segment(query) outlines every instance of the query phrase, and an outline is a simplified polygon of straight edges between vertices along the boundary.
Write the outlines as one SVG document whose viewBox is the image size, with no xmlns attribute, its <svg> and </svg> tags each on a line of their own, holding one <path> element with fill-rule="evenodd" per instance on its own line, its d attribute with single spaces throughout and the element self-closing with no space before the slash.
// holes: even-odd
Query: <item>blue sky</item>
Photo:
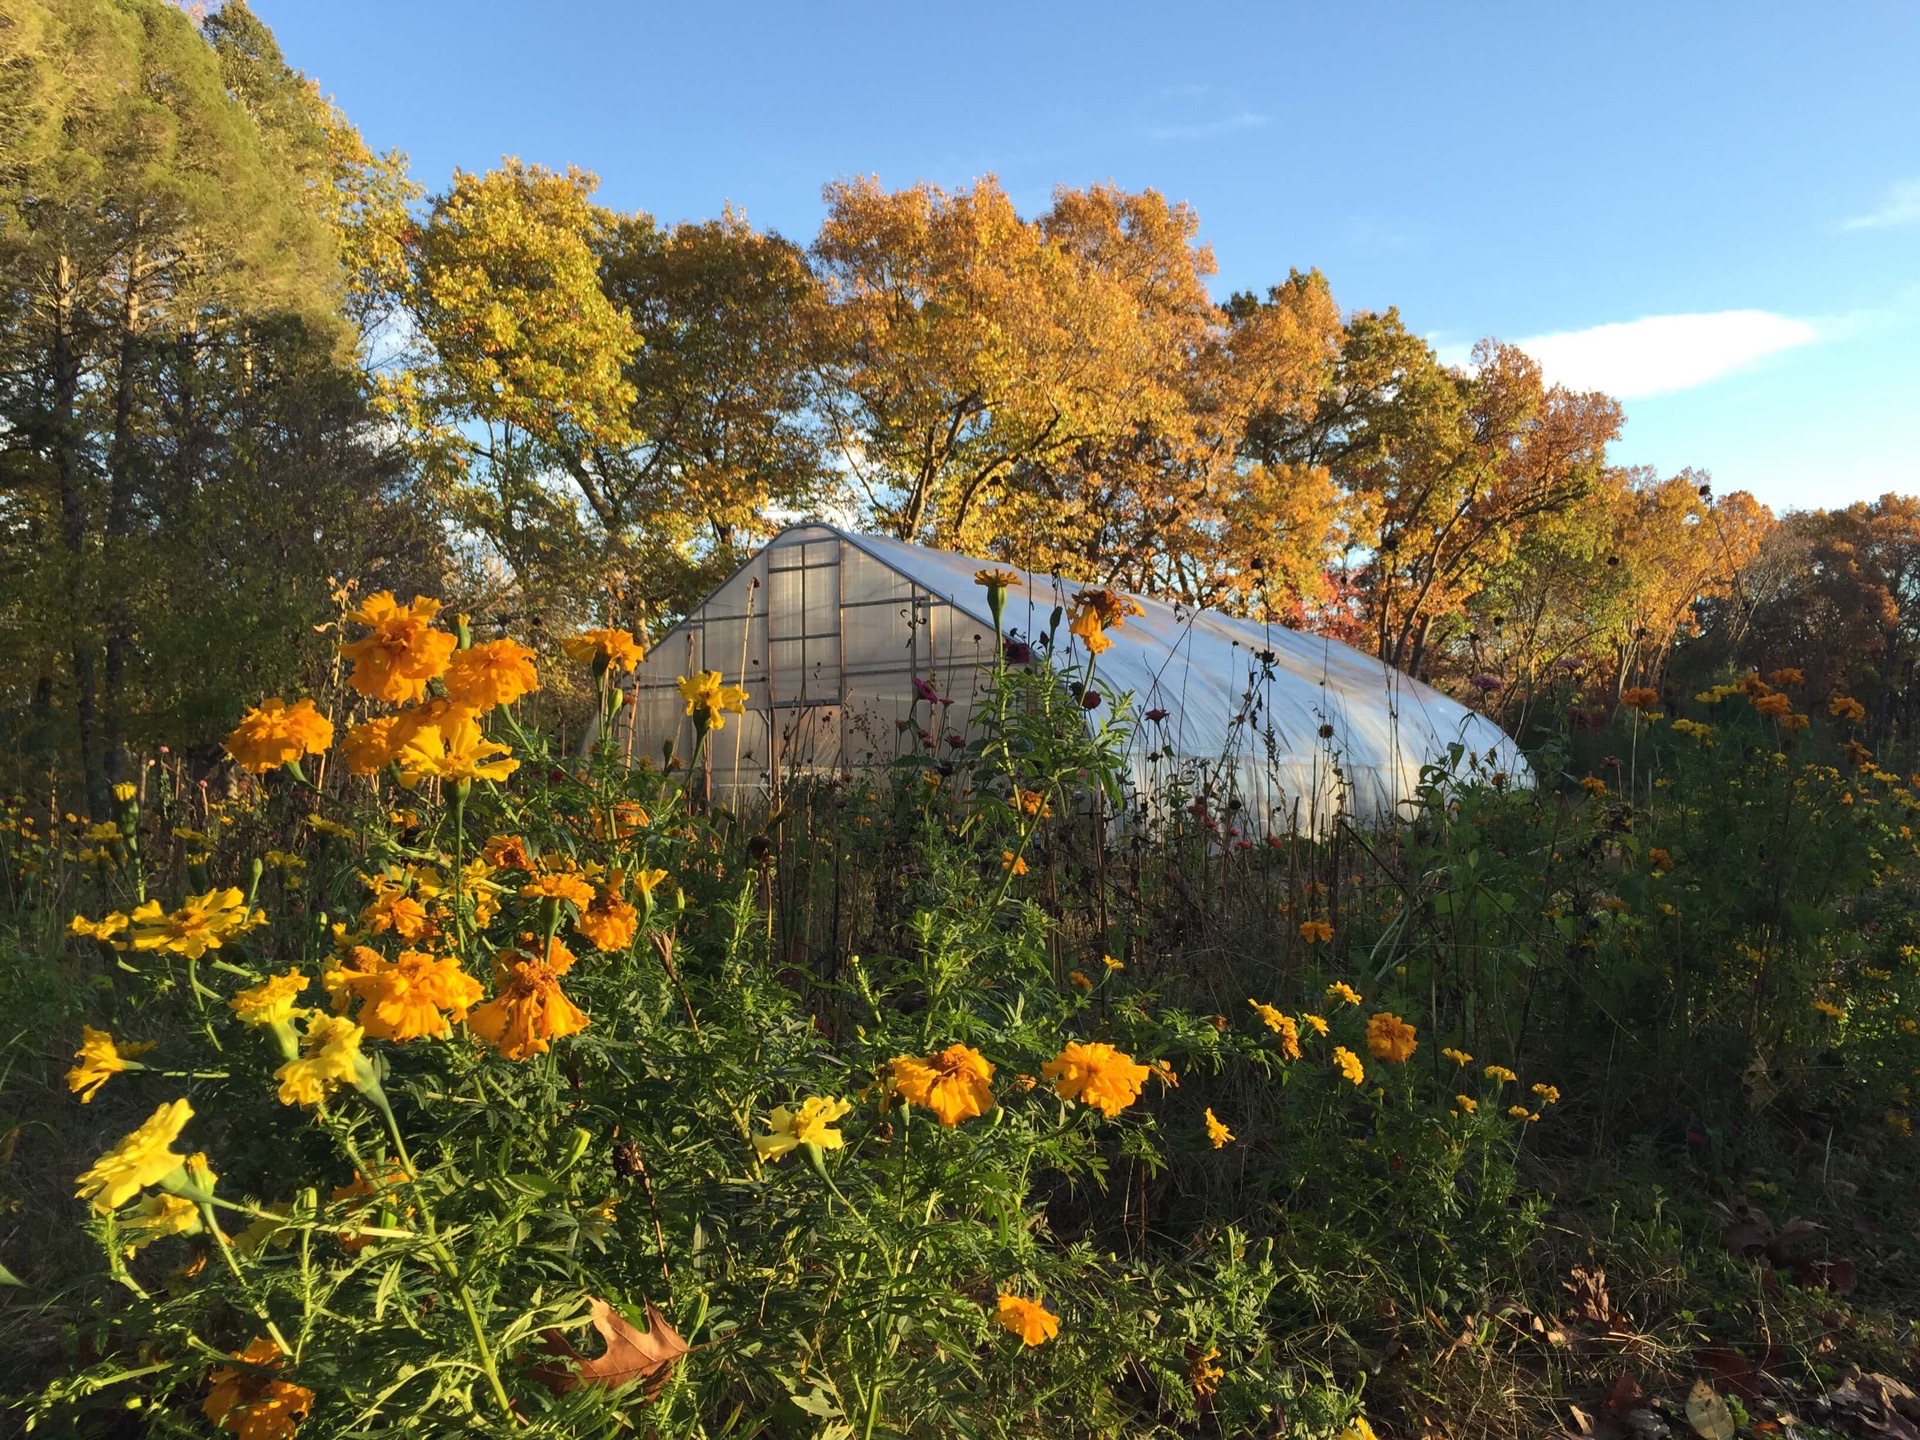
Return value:
<svg viewBox="0 0 1920 1440">
<path fill-rule="evenodd" d="M 378 148 L 401 147 L 429 188 L 508 155 L 596 171 L 605 203 L 671 220 L 710 216 L 731 201 L 758 224 L 806 241 L 818 225 L 822 182 L 854 174 L 955 185 L 994 171 L 1026 212 L 1043 207 L 1053 187 L 1110 180 L 1192 202 L 1219 260 L 1218 290 L 1265 287 L 1294 267 L 1320 267 L 1347 308 L 1393 306 L 1452 357 L 1486 334 L 1529 344 L 1556 376 L 1623 395 L 1630 419 L 1618 457 L 1670 471 L 1691 464 L 1778 507 L 1834 505 L 1920 484 L 1920 6 L 1911 3 L 1612 5 L 1472 4 L 1168 5 L 626 4 L 615 1 L 254 0 L 295 64 L 320 80 Z"/>
</svg>

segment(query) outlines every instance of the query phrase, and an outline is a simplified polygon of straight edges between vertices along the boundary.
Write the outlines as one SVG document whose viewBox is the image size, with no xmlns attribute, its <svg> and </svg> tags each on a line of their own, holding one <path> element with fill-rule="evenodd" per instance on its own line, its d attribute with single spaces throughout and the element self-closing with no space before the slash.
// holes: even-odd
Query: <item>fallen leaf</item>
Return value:
<svg viewBox="0 0 1920 1440">
<path fill-rule="evenodd" d="M 1700 1380 L 1693 1385 L 1686 1402 L 1686 1414 L 1690 1425 L 1701 1440 L 1735 1440 L 1737 1428 L 1729 1406 L 1708 1381 Z"/>
<path fill-rule="evenodd" d="M 1796 1266 L 1795 1279 L 1805 1288 L 1826 1290 L 1838 1295 L 1850 1294 L 1857 1286 L 1857 1272 L 1851 1261 L 1843 1258 L 1835 1261 L 1806 1261 Z"/>
<path fill-rule="evenodd" d="M 648 1329 L 642 1332 L 604 1300 L 592 1299 L 589 1310 L 590 1320 L 605 1342 L 604 1354 L 592 1360 L 582 1355 L 560 1331 L 550 1329 L 544 1334 L 550 1349 L 577 1362 L 574 1373 L 550 1369 L 540 1377 L 561 1394 L 581 1384 L 616 1389 L 638 1381 L 649 1400 L 665 1384 L 677 1362 L 692 1349 L 650 1301 L 645 1304 Z"/>
</svg>

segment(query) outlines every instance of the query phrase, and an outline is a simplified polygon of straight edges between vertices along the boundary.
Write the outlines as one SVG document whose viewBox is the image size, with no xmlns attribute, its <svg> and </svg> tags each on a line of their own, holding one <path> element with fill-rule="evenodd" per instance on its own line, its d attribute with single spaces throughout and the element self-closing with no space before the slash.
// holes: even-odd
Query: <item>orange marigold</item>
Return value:
<svg viewBox="0 0 1920 1440">
<path fill-rule="evenodd" d="M 415 702 L 424 696 L 427 682 L 443 673 L 457 644 L 456 636 L 431 628 L 440 608 L 440 602 L 416 596 L 411 605 L 400 606 L 391 592 L 381 591 L 369 597 L 345 619 L 370 628 L 363 638 L 341 645 L 341 654 L 353 664 L 347 683 L 361 694 L 392 703 Z"/>
<path fill-rule="evenodd" d="M 456 704 L 477 712 L 483 712 L 503 704 L 511 704 L 522 696 L 540 688 L 532 650 L 510 639 L 501 639 L 470 647 L 455 654 L 443 677 L 448 697 Z"/>
<path fill-rule="evenodd" d="M 1829 712 L 1833 717 L 1857 724 L 1866 718 L 1866 710 L 1863 704 L 1850 696 L 1836 695 L 1829 700 Z"/>
<path fill-rule="evenodd" d="M 578 663 L 592 664 L 596 669 L 615 668 L 631 673 L 644 657 L 643 648 L 629 630 L 616 628 L 597 628 L 588 630 L 563 642 L 563 648 L 568 657 Z"/>
<path fill-rule="evenodd" d="M 400 746 L 394 737 L 398 717 L 384 717 L 353 726 L 348 732 L 345 742 L 346 763 L 350 774 L 363 776 L 376 774 L 397 758 Z"/>
<path fill-rule="evenodd" d="M 1016 1335 L 1028 1346 L 1037 1346 L 1055 1337 L 1059 1329 L 1059 1318 L 1038 1302 L 1003 1291 L 998 1294 L 995 1318 L 1002 1327 Z"/>
<path fill-rule="evenodd" d="M 550 898 L 571 903 L 578 910 L 583 912 L 593 903 L 594 893 L 592 885 L 579 874 L 565 871 L 550 871 L 536 877 L 520 888 L 519 893 L 524 899 Z"/>
<path fill-rule="evenodd" d="M 531 871 L 534 867 L 523 839 L 516 835 L 503 835 L 495 834 L 487 840 L 482 850 L 482 854 L 488 865 L 497 869 L 507 868 Z"/>
<path fill-rule="evenodd" d="M 638 911 L 619 894 L 619 873 L 615 872 L 611 883 L 596 894 L 591 904 L 581 912 L 576 922 L 576 929 L 601 951 L 615 951 L 625 949 L 632 941 L 638 929 Z"/>
<path fill-rule="evenodd" d="M 1369 1018 L 1366 1032 L 1369 1051 L 1375 1058 L 1391 1063 L 1404 1063 L 1417 1048 L 1416 1028 L 1389 1012 L 1378 1012 Z"/>
<path fill-rule="evenodd" d="M 1788 696 L 1778 693 L 1772 693 L 1755 697 L 1752 702 L 1756 713 L 1772 717 L 1779 717 L 1788 714 L 1791 709 L 1791 701 Z"/>
<path fill-rule="evenodd" d="M 311 699 L 302 699 L 289 706 L 276 696 L 247 711 L 225 742 L 227 753 L 249 772 L 262 773 L 299 760 L 305 755 L 323 753 L 334 742 L 333 724 L 316 710 Z"/>
<path fill-rule="evenodd" d="M 258 1338 L 232 1357 L 242 1364 L 217 1368 L 210 1377 L 211 1389 L 203 1404 L 203 1414 L 220 1428 L 247 1440 L 290 1440 L 315 1400 L 314 1391 L 274 1376 L 284 1357 L 278 1345 L 270 1339 Z"/>
<path fill-rule="evenodd" d="M 1042 1076 L 1051 1081 L 1062 1098 L 1091 1105 L 1111 1119 L 1138 1099 L 1150 1071 L 1147 1066 L 1135 1063 L 1131 1056 L 1104 1042 L 1068 1042 L 1057 1057 L 1042 1066 Z"/>
<path fill-rule="evenodd" d="M 1652 710 L 1660 706 L 1660 695 L 1658 690 L 1650 687 L 1633 687 L 1623 690 L 1620 697 L 1622 705 L 1636 710 Z"/>
<path fill-rule="evenodd" d="M 468 1019 L 469 1030 L 494 1047 L 505 1058 L 518 1061 L 550 1050 L 550 1042 L 586 1028 L 590 1018 L 571 1003 L 562 990 L 553 968 L 532 959 L 513 959 L 504 967 L 497 997 L 476 1008 Z"/>
<path fill-rule="evenodd" d="M 957 1043 L 923 1059 L 905 1056 L 893 1058 L 890 1067 L 896 1089 L 909 1103 L 930 1109 L 944 1127 L 953 1128 L 963 1120 L 986 1114 L 995 1104 L 991 1083 L 995 1068 L 976 1049 Z"/>
<path fill-rule="evenodd" d="M 424 1037 L 442 1038 L 450 1032 L 451 1022 L 466 1020 L 469 1009 L 481 1000 L 484 993 L 480 983 L 464 972 L 457 958 L 407 949 L 392 963 L 376 956 L 376 964 L 344 973 L 343 989 L 364 1001 L 358 1018 L 367 1036 L 401 1042 Z"/>
<path fill-rule="evenodd" d="M 1297 930 L 1302 939 L 1309 943 L 1324 943 L 1332 940 L 1334 932 L 1330 923 L 1322 920 L 1309 919 L 1301 922 Z"/>
</svg>

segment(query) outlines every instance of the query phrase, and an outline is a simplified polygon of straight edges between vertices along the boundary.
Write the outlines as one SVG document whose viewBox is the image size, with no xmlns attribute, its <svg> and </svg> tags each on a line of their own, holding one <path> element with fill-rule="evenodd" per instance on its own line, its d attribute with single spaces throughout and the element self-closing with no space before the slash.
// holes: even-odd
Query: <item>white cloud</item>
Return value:
<svg viewBox="0 0 1920 1440">
<path fill-rule="evenodd" d="M 1147 138 L 1160 141 L 1210 139 L 1245 130 L 1262 128 L 1269 123 L 1270 116 L 1249 111 L 1213 120 L 1199 122 L 1150 125 L 1145 128 Z"/>
<path fill-rule="evenodd" d="M 1600 390 L 1622 399 L 1644 398 L 1693 388 L 1739 370 L 1763 358 L 1812 343 L 1820 337 L 1811 323 L 1761 310 L 1734 310 L 1712 313 L 1666 315 L 1519 340 L 1518 346 L 1539 362 L 1548 380 L 1575 390 Z"/>
<path fill-rule="evenodd" d="M 1920 224 L 1920 180 L 1903 180 L 1889 186 L 1878 209 L 1867 214 L 1851 218 L 1842 223 L 1841 229 L 1851 231 L 1890 228 Z"/>
</svg>

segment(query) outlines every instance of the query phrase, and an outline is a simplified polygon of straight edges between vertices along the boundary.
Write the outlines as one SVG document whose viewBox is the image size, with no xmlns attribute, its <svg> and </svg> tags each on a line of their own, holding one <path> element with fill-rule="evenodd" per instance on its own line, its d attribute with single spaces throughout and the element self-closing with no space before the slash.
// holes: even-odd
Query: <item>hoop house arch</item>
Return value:
<svg viewBox="0 0 1920 1440">
<path fill-rule="evenodd" d="M 973 576 L 994 563 L 816 523 L 784 530 L 654 643 L 633 677 L 625 718 L 635 756 L 689 755 L 694 735 L 675 681 L 711 669 L 747 691 L 746 711 L 709 736 L 707 759 L 715 797 L 736 805 L 770 795 L 795 777 L 855 772 L 931 744 L 937 754 L 966 741 L 997 643 L 985 593 Z M 1146 806 L 1178 777 L 1213 806 L 1232 807 L 1244 835 L 1325 829 L 1342 813 L 1365 823 L 1386 823 L 1415 791 L 1425 765 L 1454 765 L 1528 784 L 1528 767 L 1513 742 L 1495 723 L 1372 657 L 1329 638 L 1136 596 L 1143 613 L 1128 618 L 1098 662 L 1095 688 L 1107 696 L 1131 693 L 1137 724 L 1128 754 L 1134 803 Z M 1031 643 L 1083 585 L 1033 572 L 1009 588 L 1003 618 L 1006 636 Z M 1085 663 L 1062 624 L 1063 669 Z"/>
</svg>

